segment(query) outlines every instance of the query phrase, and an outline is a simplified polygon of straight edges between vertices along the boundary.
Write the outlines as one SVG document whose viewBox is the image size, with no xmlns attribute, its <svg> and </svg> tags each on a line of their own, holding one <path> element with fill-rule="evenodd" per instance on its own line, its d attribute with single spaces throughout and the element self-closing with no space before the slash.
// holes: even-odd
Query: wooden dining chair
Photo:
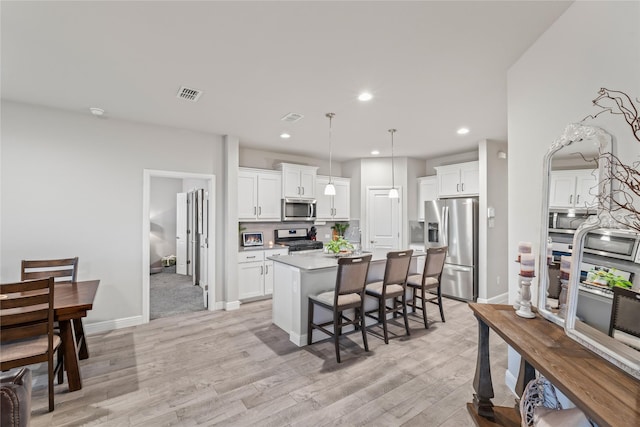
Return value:
<svg viewBox="0 0 640 427">
<path fill-rule="evenodd" d="M 339 348 L 339 338 L 343 327 L 353 325 L 361 330 L 365 351 L 369 351 L 363 314 L 364 304 L 364 290 L 370 262 L 372 255 L 356 257 L 347 257 L 338 259 L 338 269 L 334 291 L 309 296 L 307 339 L 307 344 L 312 345 L 312 333 L 315 328 L 333 337 L 334 341 L 337 362 L 341 363 Z M 314 309 L 315 305 L 331 310 L 333 319 L 323 323 L 314 323 Z M 350 319 L 342 313 L 349 309 L 354 309 L 354 317 Z M 325 328 L 330 325 L 334 325 L 332 331 Z"/>
<path fill-rule="evenodd" d="M 73 258 L 42 260 L 22 260 L 21 265 L 21 281 L 30 280 L 50 277 L 54 278 L 55 283 L 68 283 L 77 281 L 78 257 Z M 81 319 L 73 319 L 73 326 L 77 347 L 80 353 L 79 356 L 82 360 L 88 358 L 88 349 L 83 326 Z M 58 374 L 58 383 L 62 384 L 64 380 L 63 352 L 61 347 L 58 356 L 58 363 L 60 366 L 55 367 Z M 58 329 L 57 322 L 53 327 Z"/>
<path fill-rule="evenodd" d="M 429 329 L 427 317 L 426 302 L 438 305 L 442 322 L 445 322 L 442 302 L 441 285 L 441 277 L 447 253 L 447 246 L 442 247 L 428 248 L 423 273 L 409 276 L 407 280 L 407 287 L 411 289 L 413 294 L 411 300 L 407 303 L 412 309 L 412 313 L 418 310 L 422 311 L 425 328 Z M 417 304 L 417 300 L 421 301 L 420 305 Z M 435 289 L 435 295 L 432 293 Z"/>
<path fill-rule="evenodd" d="M 407 316 L 406 293 L 406 284 L 413 250 L 406 250 L 402 251 L 388 252 L 383 281 L 375 282 L 368 284 L 365 291 L 367 295 L 378 299 L 378 308 L 364 312 L 366 316 L 375 319 L 382 324 L 385 344 L 388 344 L 388 337 L 387 316 L 391 313 L 395 315 L 402 312 L 404 319 L 406 334 L 410 335 Z M 388 300 L 391 300 L 391 306 L 386 305 Z"/>
<path fill-rule="evenodd" d="M 615 286 L 613 288 L 613 299 L 609 332 L 610 336 L 636 349 L 640 349 L 640 292 L 633 290 Z"/>
<path fill-rule="evenodd" d="M 46 362 L 48 367 L 48 388 L 49 408 L 50 412 L 54 410 L 54 353 L 61 343 L 60 337 L 54 334 L 53 327 L 54 309 L 54 279 L 51 277 L 46 279 L 6 284 L 0 284 L 0 326 L 2 349 L 0 353 L 0 370 L 4 371 L 18 367 L 39 363 Z"/>
</svg>

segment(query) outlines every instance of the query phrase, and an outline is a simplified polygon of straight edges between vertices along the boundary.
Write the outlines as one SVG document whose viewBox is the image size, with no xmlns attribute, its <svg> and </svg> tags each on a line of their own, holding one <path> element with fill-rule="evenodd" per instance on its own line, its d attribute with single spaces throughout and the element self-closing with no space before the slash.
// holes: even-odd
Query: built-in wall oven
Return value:
<svg viewBox="0 0 640 427">
<path fill-rule="evenodd" d="M 549 232 L 556 233 L 564 233 L 573 234 L 578 227 L 594 215 L 595 214 L 583 213 L 578 213 L 566 210 L 551 211 L 549 214 Z"/>
</svg>

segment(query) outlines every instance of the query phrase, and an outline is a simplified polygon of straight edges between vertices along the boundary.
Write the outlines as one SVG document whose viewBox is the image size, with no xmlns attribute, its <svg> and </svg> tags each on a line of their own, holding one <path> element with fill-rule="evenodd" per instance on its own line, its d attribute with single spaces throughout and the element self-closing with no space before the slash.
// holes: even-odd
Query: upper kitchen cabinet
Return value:
<svg viewBox="0 0 640 427">
<path fill-rule="evenodd" d="M 549 205 L 553 208 L 587 208 L 597 206 L 598 188 L 598 179 L 596 173 L 590 169 L 584 169 L 582 170 L 566 170 L 552 171 L 550 176 L 549 197 Z"/>
<path fill-rule="evenodd" d="M 436 176 L 429 176 L 425 177 L 418 178 L 418 221 L 424 221 L 425 213 L 425 201 L 438 199 L 438 182 Z"/>
<path fill-rule="evenodd" d="M 278 169 L 282 171 L 282 198 L 315 198 L 316 177 L 317 167 L 292 164 L 282 163 L 278 165 Z"/>
<path fill-rule="evenodd" d="M 316 198 L 317 202 L 316 206 L 317 220 L 350 220 L 350 178 L 333 177 L 333 181 L 336 191 L 336 196 L 330 196 L 324 195 L 324 188 L 329 182 L 329 176 L 317 176 L 316 181 Z"/>
<path fill-rule="evenodd" d="M 438 198 L 450 197 L 477 196 L 479 193 L 479 161 L 468 162 L 450 165 L 436 167 L 438 188 Z"/>
<path fill-rule="evenodd" d="M 240 168 L 238 175 L 238 219 L 241 221 L 281 221 L 281 186 L 282 178 L 280 172 L 274 171 Z"/>
</svg>

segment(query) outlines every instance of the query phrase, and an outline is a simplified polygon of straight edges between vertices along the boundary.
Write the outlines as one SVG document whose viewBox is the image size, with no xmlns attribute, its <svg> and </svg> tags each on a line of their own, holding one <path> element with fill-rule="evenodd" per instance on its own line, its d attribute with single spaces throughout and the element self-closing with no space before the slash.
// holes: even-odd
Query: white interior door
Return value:
<svg viewBox="0 0 640 427">
<path fill-rule="evenodd" d="M 177 209 L 176 224 L 176 273 L 178 274 L 187 275 L 187 193 L 177 193 L 176 196 Z"/>
<path fill-rule="evenodd" d="M 401 211 L 401 198 L 391 199 L 388 197 L 389 189 L 367 189 L 367 208 L 366 212 L 367 222 L 367 239 L 363 244 L 368 246 L 369 249 L 383 248 L 384 249 L 400 249 Z M 402 193 L 399 188 L 400 195 Z"/>
</svg>

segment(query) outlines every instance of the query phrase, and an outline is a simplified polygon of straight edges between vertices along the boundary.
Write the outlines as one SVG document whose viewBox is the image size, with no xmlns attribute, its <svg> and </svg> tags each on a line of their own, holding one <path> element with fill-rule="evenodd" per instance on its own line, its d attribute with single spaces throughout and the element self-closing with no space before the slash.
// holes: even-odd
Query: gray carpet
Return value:
<svg viewBox="0 0 640 427">
<path fill-rule="evenodd" d="M 188 276 L 175 274 L 175 266 L 164 268 L 163 272 L 150 275 L 150 320 L 186 313 L 200 311 L 204 310 L 203 293 L 201 287 L 192 285 L 192 277 Z"/>
</svg>

